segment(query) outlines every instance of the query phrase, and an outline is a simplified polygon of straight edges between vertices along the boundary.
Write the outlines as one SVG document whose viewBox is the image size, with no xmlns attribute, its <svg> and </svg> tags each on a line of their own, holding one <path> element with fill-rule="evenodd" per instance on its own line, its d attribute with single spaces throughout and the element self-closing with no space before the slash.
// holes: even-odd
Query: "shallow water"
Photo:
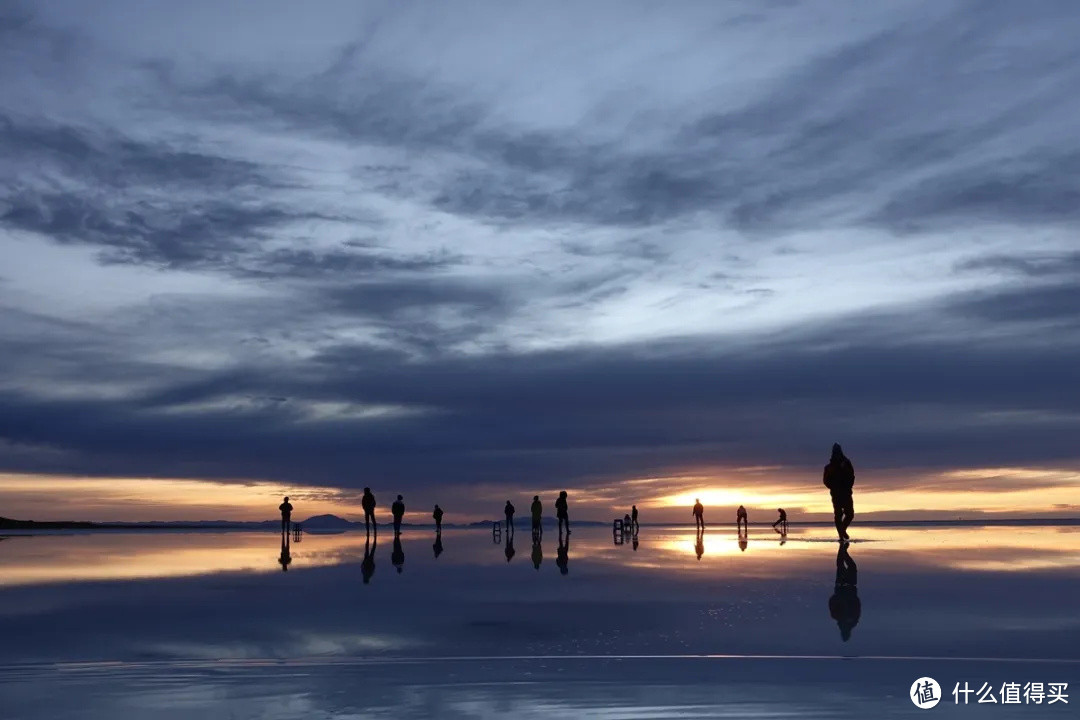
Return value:
<svg viewBox="0 0 1080 720">
<path fill-rule="evenodd" d="M 934 713 L 1031 717 L 1071 717 L 1076 703 L 955 706 L 951 692 L 956 682 L 999 687 L 1005 682 L 1067 682 L 1075 690 L 1080 672 L 1080 527 L 859 527 L 836 592 L 838 548 L 828 528 L 793 528 L 784 543 L 770 528 L 752 528 L 743 550 L 731 528 L 708 531 L 699 547 L 693 529 L 643 528 L 637 543 L 616 544 L 609 530 L 579 527 L 561 553 L 555 532 L 548 532 L 536 558 L 527 533 L 517 534 L 510 559 L 504 535 L 497 544 L 488 530 L 446 530 L 437 556 L 432 531 L 408 530 L 397 548 L 385 532 L 372 549 L 363 534 L 305 535 L 282 553 L 279 535 L 259 533 L 97 533 L 6 538 L 0 544 L 0 677 L 6 717 L 490 717 L 814 717 L 921 716 L 907 697 L 911 683 L 923 674 L 937 678 L 946 696 Z"/>
</svg>

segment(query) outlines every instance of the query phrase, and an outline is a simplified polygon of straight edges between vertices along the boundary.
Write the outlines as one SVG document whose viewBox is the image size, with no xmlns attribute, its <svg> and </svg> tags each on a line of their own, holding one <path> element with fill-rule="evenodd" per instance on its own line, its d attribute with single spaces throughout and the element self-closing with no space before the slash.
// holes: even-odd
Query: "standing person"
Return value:
<svg viewBox="0 0 1080 720">
<path fill-rule="evenodd" d="M 737 529 L 739 533 L 748 532 L 748 515 L 744 506 L 740 505 L 737 511 Z"/>
<path fill-rule="evenodd" d="M 561 491 L 555 503 L 557 518 L 559 535 L 561 536 L 564 523 L 566 528 L 566 535 L 570 534 L 570 529 L 568 515 L 567 491 Z"/>
<path fill-rule="evenodd" d="M 696 529 L 700 532 L 704 531 L 705 527 L 703 516 L 704 508 L 699 499 L 696 499 L 692 511 L 695 521 Z"/>
<path fill-rule="evenodd" d="M 841 542 L 850 540 L 847 530 L 854 516 L 853 503 L 853 488 L 855 477 L 853 466 L 849 459 L 845 456 L 840 445 L 837 443 L 833 445 L 830 461 L 824 468 L 823 477 L 823 484 L 829 488 L 834 511 L 834 521 Z"/>
<path fill-rule="evenodd" d="M 635 505 L 632 505 L 631 518 L 631 522 L 632 534 L 636 535 L 639 529 L 638 518 L 638 510 Z"/>
<path fill-rule="evenodd" d="M 507 532 L 511 535 L 514 531 L 514 520 L 515 508 L 509 499 L 507 500 L 504 509 L 504 513 L 506 521 Z"/>
<path fill-rule="evenodd" d="M 436 533 L 441 535 L 441 527 L 443 515 L 443 510 L 436 504 L 432 515 L 436 525 Z"/>
<path fill-rule="evenodd" d="M 542 537 L 542 505 L 538 496 L 534 496 L 530 509 L 531 517 L 532 532 L 534 539 Z"/>
<path fill-rule="evenodd" d="M 773 523 L 773 528 L 778 530 L 781 534 L 786 535 L 787 531 L 787 516 L 786 511 L 782 508 L 778 509 L 779 516 L 778 520 Z M 779 526 L 779 529 L 776 527 Z"/>
<path fill-rule="evenodd" d="M 405 506 L 403 502 L 403 497 L 399 494 L 396 500 L 391 506 L 391 510 L 393 518 L 393 527 L 395 536 L 400 535 L 401 524 L 403 516 L 405 512 Z"/>
<path fill-rule="evenodd" d="M 289 501 L 289 497 L 285 496 L 282 504 L 279 505 L 279 509 L 281 513 L 281 530 L 284 535 L 288 535 L 290 530 L 291 514 L 293 507 Z"/>
<path fill-rule="evenodd" d="M 361 503 L 364 511 L 365 527 L 368 534 L 374 529 L 377 536 L 377 525 L 375 519 L 374 513 L 376 505 L 376 500 L 369 487 L 365 487 Z"/>
</svg>

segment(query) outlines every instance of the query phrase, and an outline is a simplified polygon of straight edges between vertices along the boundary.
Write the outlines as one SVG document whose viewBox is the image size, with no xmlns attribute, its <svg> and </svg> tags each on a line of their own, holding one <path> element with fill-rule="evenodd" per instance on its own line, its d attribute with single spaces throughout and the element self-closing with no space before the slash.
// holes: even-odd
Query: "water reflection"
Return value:
<svg viewBox="0 0 1080 720">
<path fill-rule="evenodd" d="M 559 544 L 557 550 L 557 555 L 556 564 L 561 574 L 568 575 L 569 549 L 570 540 L 568 532 L 564 541 L 562 534 L 559 535 Z"/>
<path fill-rule="evenodd" d="M 400 534 L 401 533 L 395 532 L 391 557 L 391 563 L 399 574 L 403 572 L 403 568 L 405 560 L 404 552 Z"/>
<path fill-rule="evenodd" d="M 364 556 L 361 565 L 361 571 L 364 584 L 369 584 L 372 577 L 375 571 L 375 552 L 377 548 L 377 534 L 372 542 L 369 537 L 365 537 L 365 547 Z"/>
<path fill-rule="evenodd" d="M 361 532 L 330 535 L 304 533 L 302 545 L 288 535 L 244 532 L 198 532 L 90 533 L 59 535 L 11 535 L 0 545 L 0 586 L 38 585 L 50 583 L 190 576 L 226 572 L 253 573 L 300 570 L 360 562 L 364 578 L 369 581 L 374 571 L 378 537 Z M 644 538 L 632 537 L 634 551 L 608 540 L 606 528 L 581 528 L 574 534 L 575 551 L 591 566 L 623 566 L 627 571 L 736 573 L 749 577 L 784 577 L 804 570 L 807 557 L 833 552 L 836 534 L 825 527 L 792 527 L 787 535 L 779 535 L 767 526 L 740 534 L 733 544 L 730 528 L 696 532 L 691 528 L 643 528 Z M 861 558 L 872 557 L 876 567 L 909 568 L 943 568 L 974 572 L 1008 573 L 1080 569 L 1080 527 L 877 527 L 859 526 L 855 542 Z M 513 537 L 505 532 L 498 556 L 477 551 L 485 540 L 483 531 L 449 530 L 436 535 L 433 556 L 456 565 L 504 565 L 516 555 Z M 406 529 L 391 548 L 391 563 L 401 571 L 409 542 L 430 542 L 430 534 Z M 540 569 L 544 553 L 539 537 L 531 546 L 532 567 Z M 560 543 L 556 565 L 561 573 L 569 558 L 569 540 Z M 443 535 L 455 536 L 452 552 L 443 554 Z M 753 535 L 754 552 L 742 554 Z"/>
<path fill-rule="evenodd" d="M 289 564 L 291 564 L 292 560 L 290 552 L 290 542 L 288 534 L 283 534 L 281 542 L 281 551 L 278 561 L 281 566 L 282 571 L 287 571 Z"/>
<path fill-rule="evenodd" d="M 533 565 L 536 570 L 539 570 L 543 559 L 542 542 L 539 534 L 533 536 L 531 558 Z"/>
<path fill-rule="evenodd" d="M 840 631 L 842 639 L 846 642 L 850 640 L 852 631 L 859 621 L 861 614 L 861 603 L 858 597 L 857 586 L 857 566 L 850 556 L 848 543 L 841 543 L 837 551 L 834 590 L 828 604 L 831 617 L 836 621 Z"/>
</svg>

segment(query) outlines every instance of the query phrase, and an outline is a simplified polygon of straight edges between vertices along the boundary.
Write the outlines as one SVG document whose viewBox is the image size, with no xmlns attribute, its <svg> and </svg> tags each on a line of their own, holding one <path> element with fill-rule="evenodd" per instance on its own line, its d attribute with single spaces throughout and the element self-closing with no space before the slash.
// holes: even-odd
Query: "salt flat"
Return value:
<svg viewBox="0 0 1080 720">
<path fill-rule="evenodd" d="M 0 543 L 0 685 L 9 717 L 489 717 L 815 717 L 922 716 L 907 697 L 912 681 L 926 674 L 937 679 L 945 696 L 933 713 L 1014 716 L 1000 704 L 954 705 L 953 686 L 1035 682 L 1080 684 L 1080 527 L 925 527 L 859 527 L 845 555 L 827 527 L 793 528 L 785 540 L 767 527 L 753 527 L 743 544 L 730 527 L 709 528 L 700 543 L 693 529 L 643 527 L 636 544 L 605 529 L 580 527 L 562 545 L 550 531 L 536 553 L 527 531 L 518 531 L 511 546 L 484 530 L 446 530 L 438 545 L 432 531 L 408 529 L 396 546 L 388 531 L 373 546 L 363 534 L 306 535 L 283 553 L 279 535 L 259 533 L 96 533 L 8 538 Z M 1071 717 L 1079 700 L 1014 707 L 1016 717 Z"/>
</svg>

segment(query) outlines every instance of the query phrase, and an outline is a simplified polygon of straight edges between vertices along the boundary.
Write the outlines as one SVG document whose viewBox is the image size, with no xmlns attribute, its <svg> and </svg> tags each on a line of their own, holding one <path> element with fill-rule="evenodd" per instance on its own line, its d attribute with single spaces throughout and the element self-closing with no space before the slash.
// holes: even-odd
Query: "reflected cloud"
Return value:
<svg viewBox="0 0 1080 720">
<path fill-rule="evenodd" d="M 274 533 L 248 532 L 95 532 L 65 535 L 12 535 L 0 550 L 4 564 L 0 587 L 193 576 L 221 573 L 259 574 L 285 570 L 293 572 L 338 565 L 359 564 L 364 583 L 372 582 L 379 546 L 363 533 L 303 534 L 301 543 Z M 572 535 L 578 565 L 666 574 L 733 572 L 745 577 L 782 577 L 801 570 L 806 561 L 837 541 L 830 527 L 794 527 L 784 536 L 767 527 L 754 527 L 743 536 L 729 529 L 709 529 L 699 535 L 693 528 L 645 528 L 643 542 L 613 543 L 607 529 L 581 528 Z M 1080 527 L 1024 526 L 858 526 L 853 546 L 879 568 L 915 568 L 1008 573 L 1080 569 Z M 400 574 L 409 542 L 425 542 L 435 551 L 425 557 L 458 566 L 506 565 L 517 553 L 511 540 L 498 553 L 474 552 L 473 546 L 491 543 L 487 531 L 449 530 L 437 536 L 432 547 L 429 533 L 408 530 L 389 547 L 391 563 Z M 563 575 L 569 571 L 570 549 L 568 537 L 557 545 L 556 566 Z M 542 570 L 543 545 L 533 542 L 530 554 L 531 565 Z M 449 532 L 460 551 L 442 556 L 442 539 Z"/>
</svg>

